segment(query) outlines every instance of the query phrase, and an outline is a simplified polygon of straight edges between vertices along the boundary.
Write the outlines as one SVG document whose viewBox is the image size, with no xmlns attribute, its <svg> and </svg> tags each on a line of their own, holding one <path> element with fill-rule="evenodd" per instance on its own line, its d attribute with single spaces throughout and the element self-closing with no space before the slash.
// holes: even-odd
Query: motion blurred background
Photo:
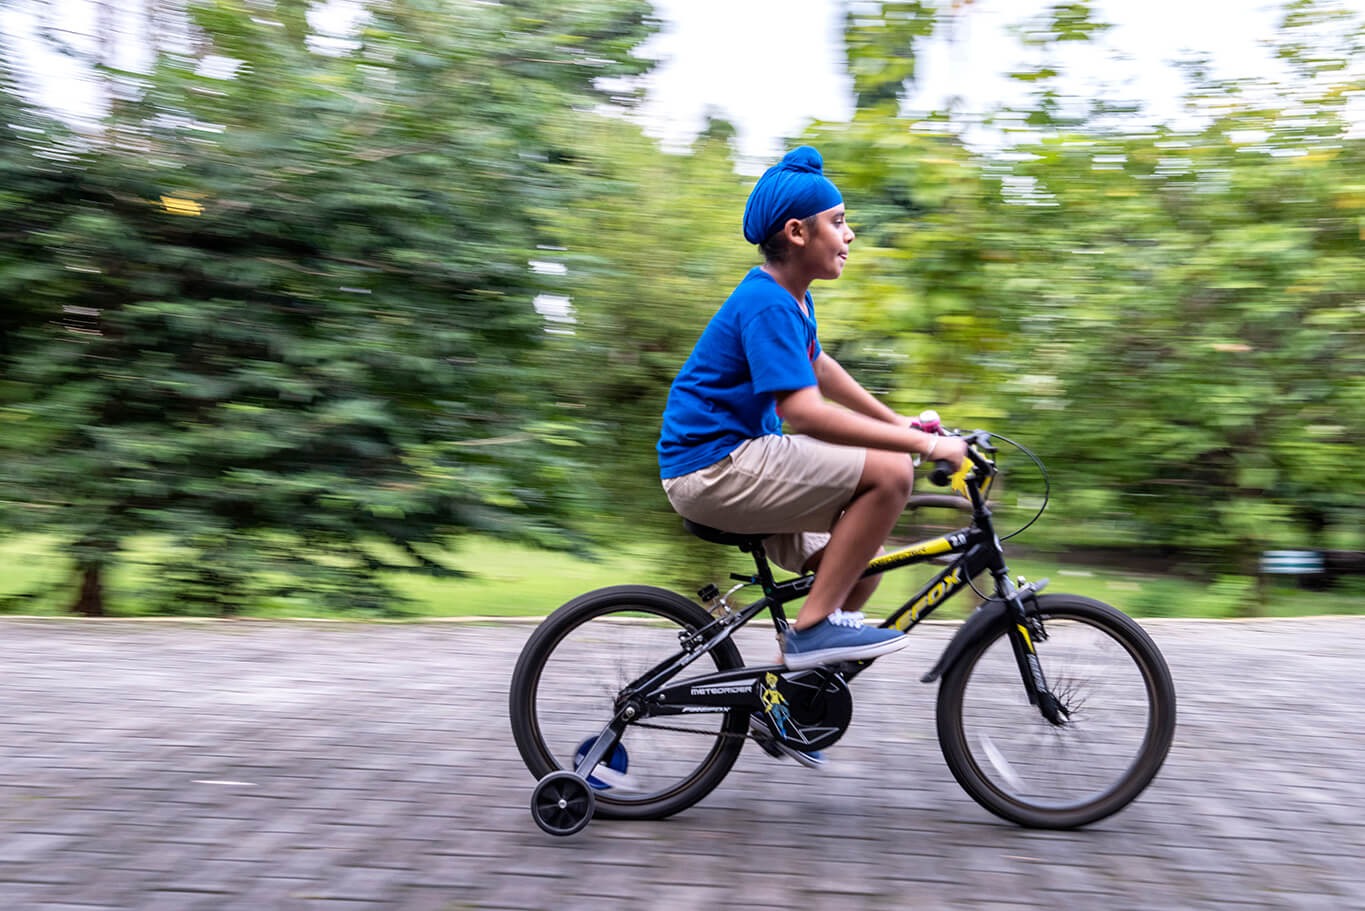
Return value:
<svg viewBox="0 0 1365 911">
<path fill-rule="evenodd" d="M 1048 465 L 1050 490 L 1031 461 L 1008 447 L 998 506 L 1007 531 L 1024 525 L 1051 492 L 1047 516 L 1017 541 L 1020 565 L 1149 616 L 1359 611 L 1365 531 L 1360 443 L 1365 422 L 1365 3 L 1334 0 L 1197 5 L 973 0 L 696 0 L 404 0 L 316 3 L 258 0 L 7 0 L 0 16 L 0 609 L 23 613 L 384 616 L 543 612 L 605 580 L 699 584 L 724 571 L 725 554 L 683 536 L 657 484 L 653 446 L 667 386 L 708 318 L 757 256 L 739 234 L 740 213 L 753 176 L 790 144 L 817 145 L 859 232 L 844 278 L 815 288 L 825 347 L 904 414 L 933 406 L 950 426 L 990 428 L 1026 445 Z M 913 537 L 953 517 L 909 518 L 901 534 Z"/>
</svg>

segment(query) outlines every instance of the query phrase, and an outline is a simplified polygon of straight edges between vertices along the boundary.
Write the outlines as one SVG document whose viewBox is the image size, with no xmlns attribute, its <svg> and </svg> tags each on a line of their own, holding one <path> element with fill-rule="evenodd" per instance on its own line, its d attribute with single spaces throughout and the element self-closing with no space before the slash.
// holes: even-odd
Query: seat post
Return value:
<svg viewBox="0 0 1365 911">
<path fill-rule="evenodd" d="M 782 605 L 774 598 L 776 582 L 761 539 L 755 539 L 738 546 L 741 550 L 749 553 L 754 560 L 757 579 L 764 593 L 769 599 L 769 612 L 779 636 L 790 627 Z"/>
<path fill-rule="evenodd" d="M 756 539 L 739 545 L 741 551 L 748 552 L 754 560 L 757 578 L 765 594 L 770 596 L 777 585 L 761 539 Z"/>
<path fill-rule="evenodd" d="M 728 532 L 684 518 L 682 523 L 688 532 L 711 543 L 737 547 L 742 552 L 749 553 L 753 558 L 756 572 L 753 579 L 760 584 L 765 596 L 770 602 L 770 612 L 779 631 L 785 630 L 788 624 L 782 606 L 775 601 L 776 583 L 763 543 L 766 533 L 749 534 Z M 741 581 L 747 581 L 745 576 L 735 576 Z"/>
</svg>

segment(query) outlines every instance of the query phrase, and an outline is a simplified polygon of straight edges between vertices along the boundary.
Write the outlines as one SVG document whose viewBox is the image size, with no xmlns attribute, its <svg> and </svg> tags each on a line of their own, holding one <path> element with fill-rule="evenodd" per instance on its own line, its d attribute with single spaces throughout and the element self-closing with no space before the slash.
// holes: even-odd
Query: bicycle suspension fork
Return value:
<svg viewBox="0 0 1365 911">
<path fill-rule="evenodd" d="M 1046 582 L 1027 584 L 1018 590 L 1006 579 L 1007 590 L 1000 593 L 1006 596 L 1008 628 L 1007 632 L 1029 702 L 1036 707 L 1047 721 L 1056 726 L 1066 725 L 1069 712 L 1052 692 L 1042 668 L 1035 645 L 1035 636 L 1044 633 L 1041 623 L 1026 610 L 1025 599 L 1031 599 Z"/>
<path fill-rule="evenodd" d="M 997 597 L 1006 604 L 1007 633 L 1028 699 L 1049 723 L 1059 726 L 1066 724 L 1069 712 L 1052 692 L 1042 668 L 1035 645 L 1035 638 L 1046 635 L 1041 622 L 1029 612 L 1024 602 L 1034 600 L 1038 591 L 1048 583 L 1046 579 L 1017 587 L 1010 579 L 999 540 L 995 535 L 988 510 L 979 501 L 977 520 L 994 542 L 995 559 L 991 568 L 995 581 Z"/>
</svg>

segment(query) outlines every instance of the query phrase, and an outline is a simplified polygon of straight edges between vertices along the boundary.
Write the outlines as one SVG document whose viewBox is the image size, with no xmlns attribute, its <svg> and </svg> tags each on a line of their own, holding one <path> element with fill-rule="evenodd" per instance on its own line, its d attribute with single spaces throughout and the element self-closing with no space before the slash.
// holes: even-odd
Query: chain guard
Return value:
<svg viewBox="0 0 1365 911">
<path fill-rule="evenodd" d="M 828 670 L 814 669 L 799 672 L 767 673 L 754 685 L 762 708 L 754 714 L 766 723 L 775 740 L 804 752 L 824 749 L 840 740 L 852 719 L 852 697 L 848 685 L 841 676 Z"/>
</svg>

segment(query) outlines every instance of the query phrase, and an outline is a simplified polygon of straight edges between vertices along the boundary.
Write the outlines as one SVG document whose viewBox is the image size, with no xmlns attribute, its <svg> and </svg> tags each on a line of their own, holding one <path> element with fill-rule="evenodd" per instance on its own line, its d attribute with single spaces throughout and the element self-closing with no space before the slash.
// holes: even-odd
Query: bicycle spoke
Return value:
<svg viewBox="0 0 1365 911">
<path fill-rule="evenodd" d="M 529 644 L 514 680 L 512 698 L 519 747 L 535 773 L 575 769 L 619 707 L 616 702 L 623 689 L 681 649 L 679 634 L 699 627 L 709 618 L 700 608 L 659 590 L 622 587 L 583 597 L 546 625 L 539 639 Z M 585 777 L 595 794 L 599 815 L 653 817 L 667 815 L 692 804 L 721 781 L 740 750 L 748 719 L 730 710 L 669 716 L 626 725 L 619 741 Z M 726 643 L 679 673 L 676 682 L 739 665 L 733 645 Z"/>
<path fill-rule="evenodd" d="M 1005 782 L 1011 787 L 1019 791 L 1023 786 L 1023 780 L 1013 768 L 1003 753 L 994 743 L 988 734 L 982 733 L 979 738 L 983 753 Z"/>
<path fill-rule="evenodd" d="M 1008 768 L 1010 774 L 1001 777 L 1006 790 L 1014 797 L 1049 806 L 1068 806 L 1100 795 L 1130 765 L 1144 738 L 1148 717 L 1146 689 L 1140 673 L 1119 644 L 1095 628 L 1072 622 L 1053 621 L 1048 627 L 1050 639 L 1039 648 L 1041 662 L 1052 683 L 1054 693 L 1071 715 L 1061 728 L 1046 721 L 1025 699 L 1007 697 L 1007 690 L 1020 691 L 1017 666 L 1007 639 L 1001 638 L 979 661 L 964 698 L 963 723 L 970 729 L 981 728 L 995 755 L 991 766 Z M 1087 655 L 1082 664 L 1076 655 Z"/>
<path fill-rule="evenodd" d="M 1047 636 L 1037 641 L 1037 654 L 1052 694 L 1062 708 L 1062 724 L 1051 724 L 1037 707 L 1028 703 L 1010 640 L 1003 630 L 977 648 L 947 677 L 940 698 L 940 740 L 953 773 L 973 797 L 997 814 L 1027 825 L 1066 827 L 1085 824 L 1120 809 L 1143 789 L 1164 759 L 1174 722 L 1174 697 L 1163 662 L 1144 634 L 1118 612 L 1100 603 L 1067 596 L 1044 597 Z"/>
</svg>

